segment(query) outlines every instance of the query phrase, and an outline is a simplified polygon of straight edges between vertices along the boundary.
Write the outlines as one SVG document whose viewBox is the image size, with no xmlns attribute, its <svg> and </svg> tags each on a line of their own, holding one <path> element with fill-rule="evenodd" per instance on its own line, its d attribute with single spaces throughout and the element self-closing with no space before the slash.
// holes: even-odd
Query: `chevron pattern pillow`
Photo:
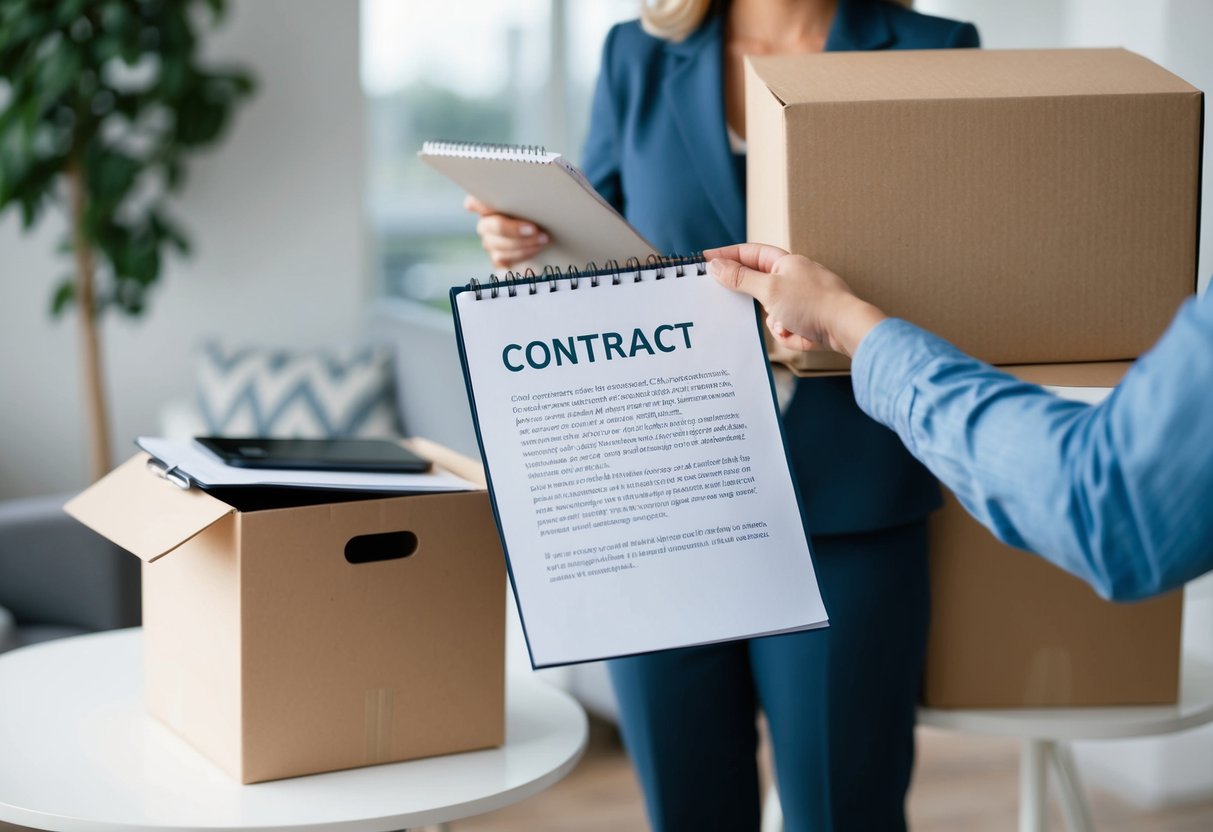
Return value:
<svg viewBox="0 0 1213 832">
<path fill-rule="evenodd" d="M 200 414 L 210 435 L 294 438 L 330 438 L 337 437 L 386 438 L 400 435 L 395 399 L 390 349 L 382 346 L 342 350 L 301 352 L 263 348 L 226 349 L 217 343 L 208 343 L 200 350 L 197 399 Z"/>
</svg>

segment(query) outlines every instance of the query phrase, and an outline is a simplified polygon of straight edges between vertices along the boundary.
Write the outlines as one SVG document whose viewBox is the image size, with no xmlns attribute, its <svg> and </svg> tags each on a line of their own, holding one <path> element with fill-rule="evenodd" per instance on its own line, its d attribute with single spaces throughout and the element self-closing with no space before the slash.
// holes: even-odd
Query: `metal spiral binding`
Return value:
<svg viewBox="0 0 1213 832">
<path fill-rule="evenodd" d="M 666 279 L 670 271 L 676 279 L 688 275 L 688 267 L 694 267 L 694 275 L 707 275 L 707 262 L 699 255 L 662 255 L 650 254 L 643 264 L 638 257 L 628 257 L 622 266 L 617 259 L 607 259 L 601 269 L 595 261 L 591 261 L 581 268 L 571 264 L 566 268 L 547 265 L 538 275 L 531 267 L 522 272 L 510 270 L 501 275 L 491 273 L 487 280 L 471 279 L 467 286 L 477 300 L 483 299 L 486 287 L 490 298 L 498 298 L 503 288 L 507 297 L 516 297 L 521 287 L 526 286 L 528 295 L 539 294 L 541 284 L 547 284 L 550 293 L 557 291 L 561 280 L 569 280 L 569 290 L 578 290 L 583 277 L 588 277 L 592 288 L 599 286 L 601 278 L 610 277 L 612 286 L 621 284 L 626 274 L 631 276 L 631 282 L 642 282 L 645 271 L 652 271 L 656 280 Z"/>
<path fill-rule="evenodd" d="M 625 264 L 628 268 L 633 270 L 633 282 L 640 282 L 642 279 L 642 268 L 639 259 L 635 256 L 627 258 Z"/>
<path fill-rule="evenodd" d="M 508 144 L 453 141 L 424 141 L 422 147 L 422 153 L 430 155 L 466 155 L 509 154 L 523 156 L 547 156 L 546 148 L 541 145 L 512 145 Z"/>
</svg>

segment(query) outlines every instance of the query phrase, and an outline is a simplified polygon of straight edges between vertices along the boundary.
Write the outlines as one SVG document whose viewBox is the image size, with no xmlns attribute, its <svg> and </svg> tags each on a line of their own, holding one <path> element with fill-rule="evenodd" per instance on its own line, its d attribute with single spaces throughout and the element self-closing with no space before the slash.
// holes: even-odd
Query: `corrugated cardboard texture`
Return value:
<svg viewBox="0 0 1213 832">
<path fill-rule="evenodd" d="M 1137 604 L 1115 604 L 1102 600 L 1085 584 L 1033 555 L 1002 545 L 964 511 L 949 492 L 944 507 L 931 518 L 931 624 L 924 675 L 923 703 L 938 708 L 1108 706 L 1175 703 L 1178 695 L 1182 591 Z"/>
<path fill-rule="evenodd" d="M 1198 91 L 1141 57 L 1119 50 L 990 51 L 950 50 L 935 52 L 842 53 L 750 58 L 747 104 L 749 238 L 809 255 L 841 274 L 857 293 L 896 315 L 935 331 L 967 351 L 996 364 L 1109 361 L 1135 358 L 1162 333 L 1181 301 L 1195 290 L 1203 96 Z M 802 370 L 839 368 L 838 356 L 812 352 L 787 359 Z M 779 202 L 779 181 L 786 181 L 786 201 Z"/>
<path fill-rule="evenodd" d="M 761 152 L 761 158 L 747 164 L 747 208 L 748 240 L 789 248 L 791 236 L 790 223 L 796 215 L 789 209 L 789 185 L 788 168 L 790 159 L 787 144 L 789 134 L 784 128 L 784 102 L 767 87 L 767 82 L 756 71 L 751 61 L 747 60 L 745 66 L 747 136 L 762 136 L 760 144 L 750 143 L 750 158 Z M 769 358 L 773 363 L 782 364 L 799 373 L 805 366 L 806 359 L 801 354 L 775 342 L 765 326 L 763 332 Z M 847 370 L 850 361 L 837 353 L 823 352 L 813 358 L 814 370 Z M 756 106 L 748 103 L 756 100 L 760 103 Z"/>
<path fill-rule="evenodd" d="M 141 453 L 71 502 L 76 517 L 121 545 L 134 545 L 142 558 L 146 696 L 149 711 L 241 782 L 245 783 L 500 745 L 504 740 L 504 626 L 506 593 L 504 560 L 485 491 L 406 496 L 242 513 L 200 492 L 180 490 L 147 470 Z M 416 535 L 416 550 L 406 557 L 353 564 L 346 559 L 346 543 L 356 536 L 405 531 Z M 435 444 L 417 440 L 413 446 L 440 466 L 476 480 L 480 466 Z"/>
<path fill-rule="evenodd" d="M 142 565 L 142 620 L 144 636 L 145 703 L 148 711 L 234 777 L 241 774 L 241 639 L 239 560 L 240 516 L 230 514 L 172 552 L 170 556 Z M 136 503 L 125 506 L 123 513 L 132 520 Z M 161 480 L 162 485 L 184 497 L 186 493 Z"/>
<path fill-rule="evenodd" d="M 1182 592 L 1135 604 L 1114 604 L 1100 599 L 1087 585 L 1035 556 L 1003 545 L 965 512 L 952 495 L 946 492 L 944 508 L 932 516 L 930 529 L 932 615 L 924 676 L 923 703 L 942 708 L 1096 706 L 1167 704 L 1177 702 L 1180 667 Z M 1032 382 L 1079 387 L 1114 384 L 1128 364 L 1033 368 L 1016 374 Z"/>
<path fill-rule="evenodd" d="M 1122 361 L 1083 364 L 1065 363 L 1054 364 L 1005 366 L 1000 369 L 1026 381 L 1041 385 L 1067 387 L 1090 387 L 1109 388 L 1118 385 L 1133 362 Z"/>
<path fill-rule="evenodd" d="M 183 490 L 147 469 L 148 454 L 140 453 L 119 466 L 88 489 L 70 500 L 64 508 L 68 514 L 146 562 L 155 561 L 221 518 L 234 513 L 233 508 L 198 489 Z M 136 513 L 130 509 L 135 505 L 140 507 Z"/>
<path fill-rule="evenodd" d="M 498 745 L 503 741 L 504 607 L 506 597 L 504 561 L 485 492 L 355 502 L 245 514 L 241 564 L 244 743 L 243 780 L 250 782 Z M 343 553 L 351 536 L 409 530 L 417 536 L 418 549 L 407 558 L 352 565 Z"/>
</svg>

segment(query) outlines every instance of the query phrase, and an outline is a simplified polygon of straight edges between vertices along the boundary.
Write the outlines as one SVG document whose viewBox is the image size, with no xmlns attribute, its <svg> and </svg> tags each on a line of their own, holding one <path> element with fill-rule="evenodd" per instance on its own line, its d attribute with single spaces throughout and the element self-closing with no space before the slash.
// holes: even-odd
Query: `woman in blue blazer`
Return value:
<svg viewBox="0 0 1213 832">
<path fill-rule="evenodd" d="M 611 675 L 620 705 L 623 736 L 641 780 L 651 822 L 656 830 L 753 830 L 759 823 L 755 714 L 761 707 L 768 721 L 786 830 L 904 830 L 904 803 L 913 764 L 913 730 L 928 619 L 926 516 L 940 504 L 936 485 L 891 433 L 858 410 L 847 378 L 785 379 L 791 393 L 784 412 L 785 433 L 806 511 L 820 587 L 830 616 L 829 629 L 640 656 L 611 662 Z M 615 26 L 606 41 L 582 165 L 589 180 L 659 251 L 683 254 L 745 239 L 742 57 L 743 53 L 976 47 L 979 38 L 973 25 L 925 16 L 880 0 L 805 0 L 799 6 L 767 0 L 673 0 L 646 8 L 646 20 Z M 533 258 L 548 241 L 544 232 L 524 219 L 493 215 L 471 201 L 468 207 L 483 214 L 477 230 L 497 266 Z"/>
</svg>

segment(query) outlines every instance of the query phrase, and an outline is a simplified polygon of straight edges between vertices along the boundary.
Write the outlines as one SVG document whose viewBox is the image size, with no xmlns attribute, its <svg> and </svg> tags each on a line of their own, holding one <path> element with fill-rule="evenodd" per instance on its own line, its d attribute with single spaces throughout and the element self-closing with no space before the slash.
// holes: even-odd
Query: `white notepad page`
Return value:
<svg viewBox="0 0 1213 832">
<path fill-rule="evenodd" d="M 552 240 L 531 266 L 538 271 L 545 265 L 564 267 L 573 264 L 580 267 L 588 261 L 623 260 L 631 255 L 642 259 L 657 252 L 619 213 L 596 192 L 579 169 L 561 155 L 536 149 L 439 142 L 426 142 L 420 154 L 422 160 L 461 186 L 464 190 L 502 213 L 531 220 L 547 230 Z"/>
<path fill-rule="evenodd" d="M 639 283 L 627 272 L 616 286 L 605 276 L 595 288 L 584 276 L 575 291 L 567 279 L 517 289 L 517 295 L 461 292 L 454 299 L 488 477 L 534 666 L 541 667 L 825 626 L 827 621 L 783 444 L 762 341 L 751 299 L 728 291 L 690 266 L 682 278 L 645 270 Z"/>
</svg>

